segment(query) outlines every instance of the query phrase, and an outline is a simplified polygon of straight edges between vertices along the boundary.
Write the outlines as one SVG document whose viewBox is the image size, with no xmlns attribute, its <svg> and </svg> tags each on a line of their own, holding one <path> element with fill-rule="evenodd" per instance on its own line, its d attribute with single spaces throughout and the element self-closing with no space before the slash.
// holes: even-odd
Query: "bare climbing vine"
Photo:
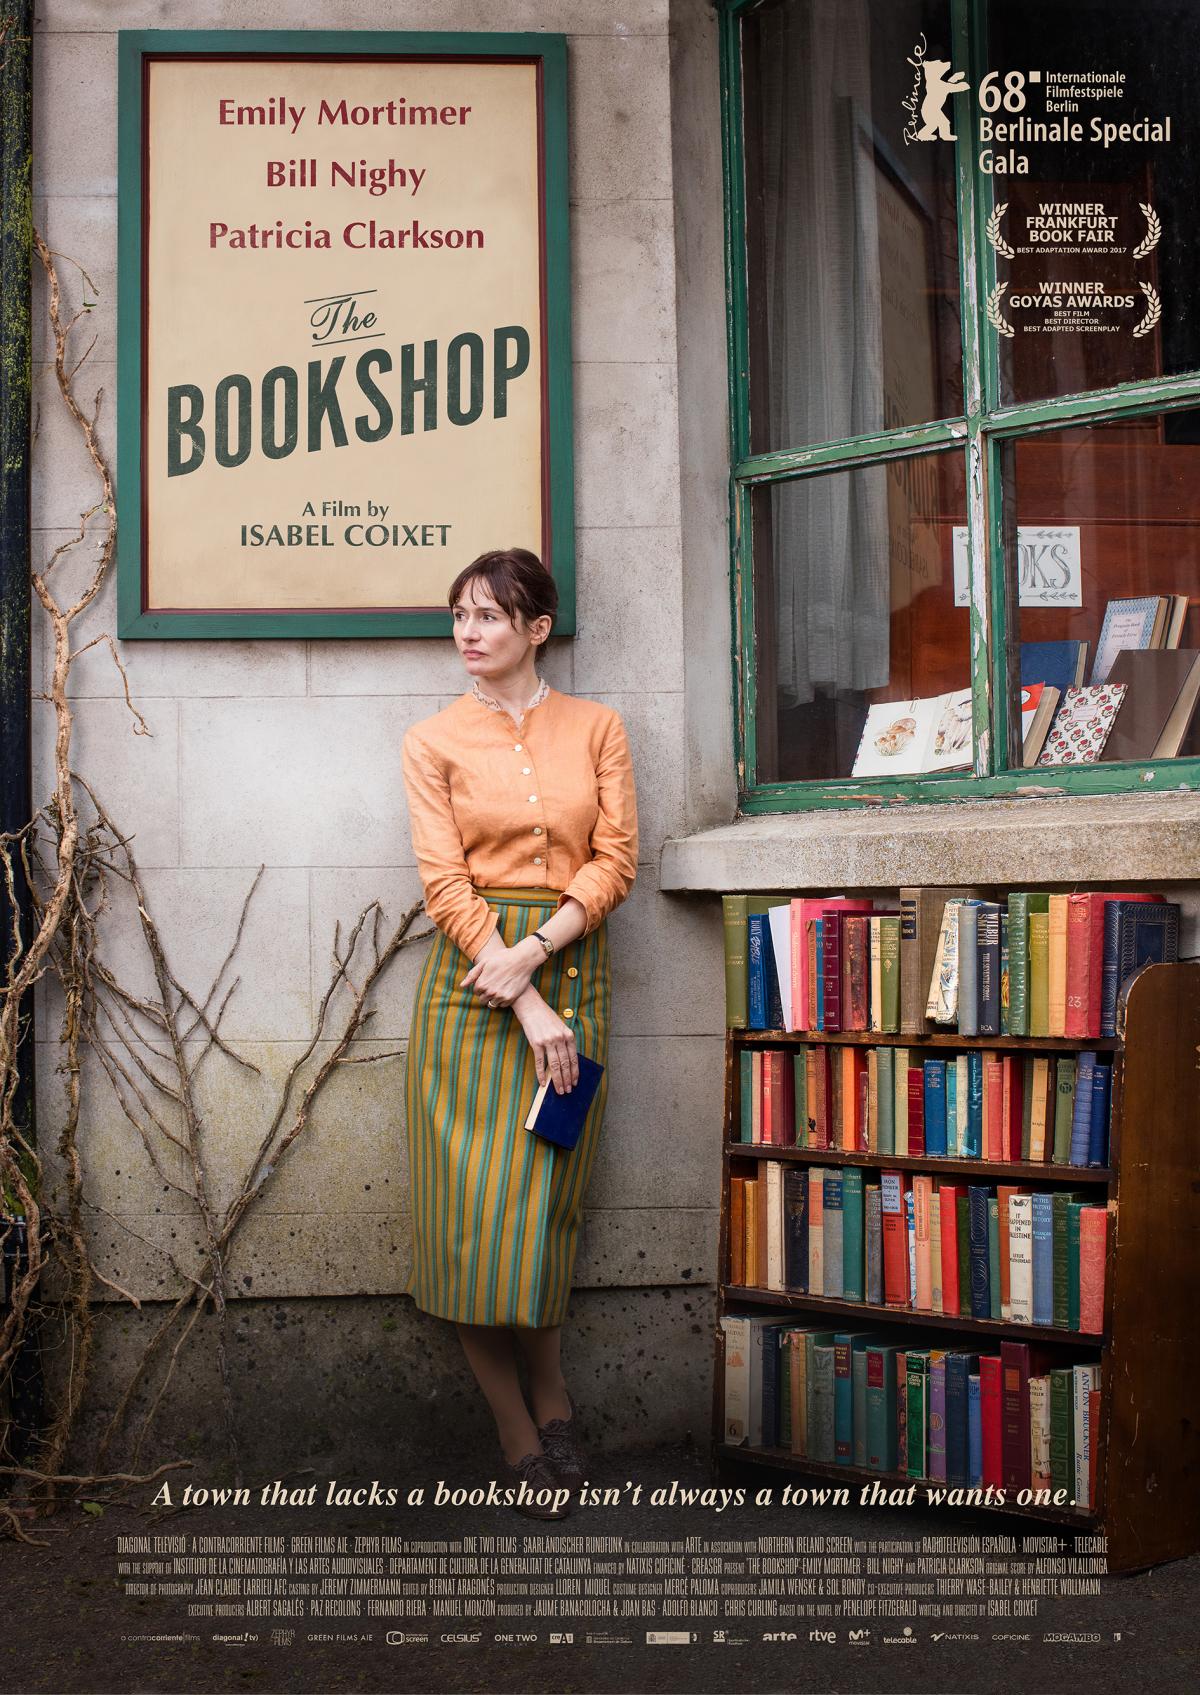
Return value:
<svg viewBox="0 0 1200 1695">
<path fill-rule="evenodd" d="M 339 1067 L 395 1058 L 398 1051 L 350 1053 L 375 1014 L 368 1001 L 400 949 L 432 933 L 415 927 L 420 900 L 388 931 L 380 902 L 369 902 L 346 936 L 335 927 L 329 975 L 310 1040 L 283 1080 L 270 1124 L 225 1205 L 217 1203 L 208 1154 L 215 1127 L 206 1123 L 198 1080 L 211 1062 L 259 1073 L 259 1068 L 229 1045 L 220 1028 L 240 979 L 233 974 L 262 866 L 247 891 L 223 962 L 203 995 L 184 986 L 169 962 L 126 829 L 121 828 L 90 781 L 73 767 L 74 715 L 67 688 L 72 665 L 92 647 L 104 644 L 121 676 L 132 735 L 150 735 L 113 639 L 107 632 L 73 649 L 73 627 L 99 594 L 115 558 L 116 516 L 111 471 L 96 434 L 104 391 L 82 404 L 77 383 L 97 338 L 76 355 L 72 341 L 96 291 L 86 272 L 72 261 L 86 292 L 74 311 L 65 308 L 57 255 L 35 231 L 34 248 L 46 276 L 58 395 L 87 451 L 98 497 L 31 580 L 54 640 L 44 694 L 54 713 L 54 788 L 23 828 L 0 836 L 0 866 L 11 916 L 0 983 L 0 1238 L 8 1249 L 9 1301 L 0 1310 L 0 1394 L 23 1348 L 52 1323 L 71 1362 L 25 1465 L 0 1465 L 10 1491 L 0 1498 L 0 1527 L 29 1542 L 24 1526 L 68 1499 L 111 1497 L 187 1460 L 138 1474 L 140 1453 L 201 1315 L 213 1313 L 227 1452 L 235 1480 L 241 1477 L 227 1340 L 229 1255 L 246 1218 L 306 1133 L 315 1101 Z M 64 1472 L 69 1445 L 90 1388 L 96 1302 L 104 1292 L 141 1310 L 139 1297 L 95 1264 L 91 1235 L 102 1220 L 166 1260 L 182 1288 L 153 1330 L 105 1427 L 95 1459 L 102 1469 L 119 1440 L 127 1443 L 128 1469 L 84 1475 Z M 155 1176 L 200 1227 L 192 1256 L 145 1236 L 89 1195 L 85 1053 L 93 1056 Z M 61 1070 L 66 1103 L 50 1169 L 46 1151 L 24 1134 L 16 1106 L 23 1065 L 31 1063 L 31 990 L 49 973 L 62 988 Z M 140 996 L 125 986 L 106 959 L 100 920 L 115 917 L 117 893 L 130 897 L 155 990 Z M 63 591 L 64 561 L 94 543 L 84 586 L 73 596 Z M 32 923 L 21 924 L 21 883 L 31 892 Z"/>
</svg>

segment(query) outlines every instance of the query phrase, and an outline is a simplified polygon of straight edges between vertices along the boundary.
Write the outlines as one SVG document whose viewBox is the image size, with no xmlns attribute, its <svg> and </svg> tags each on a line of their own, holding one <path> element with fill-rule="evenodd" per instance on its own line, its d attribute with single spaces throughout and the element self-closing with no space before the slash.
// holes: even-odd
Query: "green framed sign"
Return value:
<svg viewBox="0 0 1200 1695">
<path fill-rule="evenodd" d="M 575 632 L 574 533 L 565 37 L 536 34 L 144 31 L 119 33 L 119 306 L 118 385 L 119 634 L 123 639 L 444 636 L 451 630 L 446 591 L 460 568 L 489 548 L 522 546 L 541 554 L 560 591 L 559 634 Z"/>
</svg>

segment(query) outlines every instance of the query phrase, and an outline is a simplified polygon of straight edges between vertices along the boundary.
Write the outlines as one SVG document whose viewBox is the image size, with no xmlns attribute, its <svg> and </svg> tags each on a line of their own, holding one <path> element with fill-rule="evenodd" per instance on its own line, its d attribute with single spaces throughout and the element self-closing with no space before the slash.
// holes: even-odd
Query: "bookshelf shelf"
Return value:
<svg viewBox="0 0 1200 1695">
<path fill-rule="evenodd" d="M 723 1460 L 782 1469 L 801 1474 L 827 1478 L 840 1483 L 858 1485 L 874 1481 L 886 1488 L 906 1487 L 915 1483 L 922 1489 L 924 1481 L 896 1471 L 884 1472 L 858 1466 L 833 1464 L 812 1460 L 782 1448 L 755 1449 L 719 1442 L 718 1449 Z M 1005 1506 L 985 1501 L 968 1508 L 956 1509 L 1012 1513 L 1054 1524 L 1073 1524 L 1082 1529 L 1094 1529 L 1099 1515 L 1089 1508 L 1080 1508 L 1013 1504 L 1006 1501 Z"/>
<path fill-rule="evenodd" d="M 724 1287 L 729 1301 L 776 1306 L 824 1313 L 864 1325 L 881 1325 L 891 1322 L 922 1328 L 951 1330 L 964 1334 L 1084 1347 L 1093 1353 L 1104 1339 L 1098 1334 L 1044 1326 L 1022 1325 L 1000 1320 L 983 1320 L 873 1304 L 730 1284 Z"/>
<path fill-rule="evenodd" d="M 1119 999 L 1115 1038 L 966 1037 L 929 1030 L 913 1034 L 726 1030 L 717 1322 L 714 1328 L 713 1467 L 718 1474 L 739 1463 L 858 1484 L 877 1480 L 888 1486 L 944 1482 L 814 1460 L 782 1446 L 747 1446 L 725 1440 L 724 1317 L 795 1314 L 801 1323 L 891 1336 L 900 1346 L 941 1346 L 997 1354 L 1003 1341 L 1041 1345 L 1055 1364 L 1100 1358 L 1100 1397 L 1093 1504 L 1089 1507 L 1016 1505 L 1008 1488 L 1004 1505 L 983 1508 L 1104 1534 L 1110 1572 L 1129 1572 L 1200 1551 L 1200 1335 L 1194 1322 L 1200 1277 L 1200 961 L 1143 966 L 1125 983 Z M 1077 1189 L 1109 1210 L 1102 1333 L 980 1319 L 783 1291 L 731 1281 L 730 1183 L 773 1160 L 785 1166 L 883 1169 L 988 1185 L 1013 1183 L 1035 1190 Z M 1112 1056 L 1112 1100 L 1107 1167 L 914 1155 L 741 1142 L 741 1052 L 819 1044 L 1065 1055 L 1090 1051 Z"/>
<path fill-rule="evenodd" d="M 1105 1167 L 1077 1167 L 1046 1162 L 1009 1162 L 933 1155 L 899 1156 L 894 1154 L 850 1152 L 832 1148 L 824 1149 L 733 1142 L 725 1144 L 725 1153 L 734 1158 L 775 1159 L 840 1166 L 844 1165 L 932 1172 L 936 1174 L 973 1176 L 982 1181 L 1016 1178 L 1027 1181 L 1107 1186 L 1112 1182 L 1112 1171 Z"/>
</svg>

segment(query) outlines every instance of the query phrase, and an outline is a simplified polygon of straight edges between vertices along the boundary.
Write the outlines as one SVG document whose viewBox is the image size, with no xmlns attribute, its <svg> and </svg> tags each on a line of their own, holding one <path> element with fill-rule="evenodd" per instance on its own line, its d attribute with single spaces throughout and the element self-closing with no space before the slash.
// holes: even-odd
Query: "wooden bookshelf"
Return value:
<svg viewBox="0 0 1200 1695">
<path fill-rule="evenodd" d="M 719 1248 L 718 1314 L 785 1311 L 893 1334 L 899 1342 L 916 1328 L 992 1352 L 1009 1339 L 1049 1344 L 1067 1364 L 1075 1354 L 1101 1359 L 1101 1401 L 1095 1501 L 1088 1509 L 1037 1506 L 990 1508 L 1107 1536 L 1110 1571 L 1128 1573 L 1200 1550 L 1200 1158 L 1200 962 L 1144 966 L 1125 986 L 1119 1002 L 1116 1039 L 880 1034 L 727 1030 Z M 729 1179 L 764 1159 L 925 1173 L 986 1183 L 1018 1181 L 1045 1189 L 1088 1187 L 1111 1210 L 1102 1334 L 939 1314 L 752 1287 L 729 1281 Z M 846 1042 L 958 1050 L 999 1049 L 1024 1053 L 1090 1051 L 1112 1052 L 1114 1065 L 1108 1168 L 747 1144 L 739 1140 L 741 1049 Z M 922 1482 L 912 1477 L 808 1459 L 780 1447 L 754 1450 L 724 1441 L 724 1331 L 714 1325 L 713 1466 L 718 1474 L 743 1463 L 834 1479 L 853 1487 L 875 1480 L 892 1485 Z"/>
</svg>

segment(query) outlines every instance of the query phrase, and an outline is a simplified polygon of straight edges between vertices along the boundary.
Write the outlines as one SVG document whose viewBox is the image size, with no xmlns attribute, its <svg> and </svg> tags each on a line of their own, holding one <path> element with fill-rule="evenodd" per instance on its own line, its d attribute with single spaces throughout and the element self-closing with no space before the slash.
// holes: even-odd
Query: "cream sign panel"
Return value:
<svg viewBox="0 0 1200 1695">
<path fill-rule="evenodd" d="M 131 138 L 122 137 L 122 311 L 136 288 L 140 322 L 135 397 L 132 360 L 122 362 L 122 501 L 136 432 L 139 509 L 122 504 L 123 635 L 433 633 L 444 626 L 447 587 L 461 566 L 486 549 L 518 544 L 542 554 L 562 583 L 570 568 L 570 453 L 565 300 L 565 127 L 558 111 L 547 124 L 547 50 L 558 38 L 536 37 L 533 57 L 515 50 L 530 37 L 461 38 L 463 53 L 272 56 L 141 51 L 138 226 L 133 230 Z"/>
</svg>

